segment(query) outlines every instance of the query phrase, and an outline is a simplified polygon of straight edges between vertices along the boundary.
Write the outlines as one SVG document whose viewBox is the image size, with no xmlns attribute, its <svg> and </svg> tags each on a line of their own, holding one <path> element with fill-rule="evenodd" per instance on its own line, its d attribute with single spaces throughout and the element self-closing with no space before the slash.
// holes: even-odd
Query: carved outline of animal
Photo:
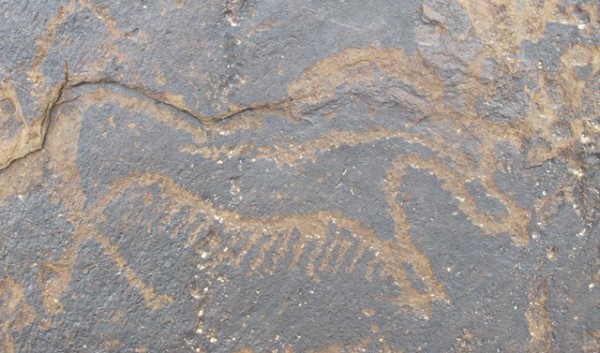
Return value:
<svg viewBox="0 0 600 353">
<path fill-rule="evenodd" d="M 282 234 L 289 239 L 292 231 L 306 223 L 312 224 L 323 242 L 326 238 L 323 223 L 338 221 L 354 233 L 366 238 L 363 242 L 373 244 L 373 248 L 382 252 L 388 261 L 386 270 L 403 289 L 403 294 L 398 298 L 390 298 L 393 302 L 410 307 L 427 315 L 433 300 L 447 300 L 443 288 L 433 278 L 433 272 L 426 258 L 413 244 L 408 234 L 409 226 L 403 207 L 396 202 L 400 194 L 401 179 L 408 167 L 433 171 L 442 181 L 442 186 L 461 199 L 460 208 L 489 235 L 504 232 L 515 234 L 513 238 L 517 244 L 523 235 L 525 222 L 509 222 L 509 217 L 499 222 L 490 217 L 477 211 L 475 201 L 465 189 L 461 181 L 466 179 L 464 174 L 456 171 L 446 165 L 447 161 L 440 158 L 424 158 L 416 154 L 401 154 L 392 164 L 383 186 L 396 227 L 396 244 L 381 240 L 369 229 L 338 214 L 319 212 L 305 217 L 289 216 L 274 216 L 268 223 L 276 223 L 271 232 Z M 39 280 L 47 284 L 45 289 L 48 312 L 60 310 L 60 296 L 69 280 L 70 272 L 77 257 L 77 248 L 85 239 L 95 239 L 133 286 L 141 292 L 149 306 L 157 308 L 169 302 L 170 298 L 159 294 L 142 282 L 108 238 L 93 227 L 106 207 L 106 201 L 99 201 L 92 207 L 87 209 L 83 207 L 85 196 L 78 184 L 78 169 L 76 165 L 77 135 L 72 130 L 78 131 L 81 121 L 71 117 L 61 108 L 60 117 L 52 128 L 48 146 L 51 151 L 51 163 L 58 173 L 67 174 L 61 181 L 69 181 L 58 188 L 72 200 L 63 197 L 63 202 L 70 203 L 75 215 L 74 222 L 81 225 L 70 248 L 65 251 L 65 255 L 60 263 L 44 265 L 44 277 L 62 279 L 57 281 Z M 145 180 L 167 189 L 178 189 L 166 194 L 180 198 L 187 193 L 184 203 L 177 206 L 194 205 L 209 218 L 214 217 L 224 220 L 228 228 L 250 229 L 250 244 L 263 238 L 264 221 L 253 219 L 243 221 L 243 216 L 229 211 L 222 215 L 211 205 L 187 192 L 164 176 L 144 174 L 133 176 L 121 182 L 130 186 L 114 185 L 109 189 L 122 192 L 132 186 L 134 181 L 143 184 Z M 436 153 L 443 153 L 454 163 L 465 165 L 470 162 L 458 153 L 450 153 L 421 137 L 402 131 L 389 131 L 382 128 L 362 133 L 338 132 L 333 134 L 334 145 L 329 141 L 329 149 L 342 145 L 354 146 L 384 138 L 399 138 L 431 148 Z M 429 293 L 419 293 L 413 289 L 405 274 L 403 265 L 396 263 L 402 261 L 412 265 L 430 289 Z M 110 89 L 100 87 L 85 96 L 79 96 L 77 108 L 83 110 L 105 99 Z M 262 153 L 293 164 L 301 158 L 293 150 L 279 149 L 280 153 L 272 150 Z M 139 103 L 134 105 L 156 117 L 165 114 L 152 114 L 153 110 L 163 110 L 153 102 Z M 297 147 L 310 154 L 310 150 L 326 150 L 323 140 L 312 141 L 309 145 Z M 505 200 L 512 216 L 520 214 L 527 217 L 523 210 L 514 206 L 504 194 L 498 193 L 498 199 Z M 314 229 L 299 232 L 311 241 L 320 238 L 313 237 Z M 101 200 L 112 200 L 115 195 L 109 191 Z M 188 129 L 185 124 L 175 123 L 178 128 Z M 369 248 L 360 246 L 362 253 Z M 120 101 L 113 93 L 112 100 Z"/>
<path fill-rule="evenodd" d="M 518 231 L 522 230 L 520 229 L 524 223 L 522 221 L 528 218 L 528 214 L 525 212 L 517 212 L 520 214 L 524 217 L 519 220 L 512 225 L 508 223 L 504 223 L 502 222 L 498 223 L 497 222 L 495 226 L 492 226 L 493 229 L 498 230 L 502 229 L 505 230 Z M 456 185 L 455 181 L 459 179 L 460 173 L 456 173 L 455 172 L 454 177 L 449 177 L 449 182 L 447 179 L 445 182 L 448 188 L 452 188 L 453 186 L 451 185 Z M 461 167 L 463 166 L 461 162 L 457 162 L 457 159 L 461 159 L 459 158 L 455 158 L 451 156 L 446 156 L 449 157 L 452 162 L 457 164 L 460 168 Z M 417 159 L 416 163 L 412 163 L 412 167 L 419 169 L 420 168 L 427 168 L 425 167 L 420 167 L 417 165 L 422 165 L 424 161 L 418 161 Z M 505 198 L 503 192 L 496 193 L 498 194 L 500 198 L 504 198 L 506 202 L 507 200 L 508 202 L 504 205 L 510 204 L 510 200 L 507 198 Z M 446 163 L 448 162 L 440 160 L 434 161 L 430 161 L 424 164 L 430 163 L 434 163 L 429 165 L 434 165 L 437 161 L 438 165 L 442 163 Z M 522 239 L 520 240 L 526 239 L 526 235 L 524 238 L 520 235 L 514 235 L 517 234 L 524 234 L 520 232 L 518 233 L 510 233 L 515 237 Z M 438 154 L 442 154 L 442 155 L 447 152 L 444 150 L 434 149 Z M 472 174 L 474 170 L 465 169 L 467 170 L 467 174 Z M 478 218 L 479 216 L 475 214 L 471 215 L 469 215 L 473 218 Z M 487 228 L 484 223 L 480 223 L 480 226 L 482 226 L 482 228 Z M 386 132 L 382 132 L 381 136 L 379 136 L 379 138 L 383 138 Z M 530 132 L 526 132 L 526 133 L 518 137 L 524 137 Z M 388 191 L 388 196 L 394 191 Z M 127 266 L 124 264 L 118 264 L 118 266 Z M 390 173 L 390 175 L 392 178 L 394 173 Z M 513 210 L 519 210 L 519 208 L 513 208 Z M 486 231 L 486 234 L 490 234 L 490 231 Z M 484 129 L 488 126 L 484 124 Z M 567 141 L 566 143 L 565 141 L 564 145 L 568 145 Z M 466 196 L 466 191 L 465 190 L 459 192 L 463 192 L 464 191 Z M 402 168 L 406 168 L 406 166 L 401 166 Z M 480 165 L 479 172 L 482 168 L 483 169 Z M 491 222 L 493 223 L 487 223 L 492 225 L 495 223 Z M 498 189 L 492 188 L 492 190 L 496 190 Z M 104 245 L 109 246 L 109 243 Z M 342 133 L 341 132 L 340 136 L 344 134 Z M 412 140 L 415 137 L 411 137 Z M 418 159 L 418 156 L 415 158 Z M 576 129 L 576 131 L 580 131 L 578 130 Z M 131 277 L 134 278 L 135 276 Z M 394 208 L 393 205 L 392 208 Z M 389 204 L 392 205 L 394 204 Z M 399 217 L 394 217 L 397 218 Z"/>
</svg>

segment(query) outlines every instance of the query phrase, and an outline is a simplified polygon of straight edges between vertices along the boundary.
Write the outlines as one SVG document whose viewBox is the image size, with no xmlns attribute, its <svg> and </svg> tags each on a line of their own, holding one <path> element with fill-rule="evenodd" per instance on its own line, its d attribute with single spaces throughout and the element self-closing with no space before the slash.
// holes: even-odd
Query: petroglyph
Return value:
<svg viewBox="0 0 600 353">
<path fill-rule="evenodd" d="M 160 203 L 169 211 L 162 223 L 170 224 L 169 215 L 191 206 L 195 211 L 173 228 L 172 237 L 181 232 L 188 235 L 187 247 L 202 241 L 209 245 L 198 252 L 202 271 L 210 271 L 210 264 L 219 264 L 234 256 L 231 266 L 237 266 L 244 261 L 250 261 L 246 255 L 252 249 L 259 249 L 258 256 L 251 260 L 253 270 L 267 274 L 282 263 L 285 252 L 292 252 L 292 259 L 286 266 L 293 270 L 302 257 L 308 257 L 308 272 L 317 282 L 321 271 L 351 273 L 367 253 L 373 255 L 364 274 L 369 280 L 391 276 L 403 292 L 397 297 L 388 300 L 401 306 L 408 306 L 424 315 L 430 315 L 431 303 L 436 300 L 447 301 L 443 286 L 436 281 L 429 261 L 421 251 L 413 245 L 409 235 L 410 226 L 400 200 L 403 178 L 407 168 L 419 169 L 434 173 L 459 202 L 459 207 L 486 235 L 509 233 L 516 245 L 525 245 L 528 241 L 527 227 L 531 215 L 494 186 L 492 179 L 473 167 L 468 157 L 445 146 L 443 140 L 421 136 L 401 130 L 391 131 L 382 127 L 363 132 L 340 131 L 305 145 L 257 147 L 250 145 L 234 147 L 233 154 L 257 150 L 254 158 L 274 160 L 283 165 L 293 166 L 304 158 L 316 163 L 319 153 L 345 146 L 355 146 L 385 139 L 400 139 L 429 148 L 440 157 L 426 158 L 414 153 L 400 155 L 393 163 L 382 186 L 396 229 L 395 241 L 383 241 L 371 229 L 338 213 L 322 211 L 309 215 L 274 215 L 263 219 L 249 218 L 235 212 L 217 209 L 207 201 L 192 194 L 166 176 L 149 174 L 134 175 L 114 183 L 106 194 L 91 208 L 85 209 L 85 195 L 79 187 L 79 174 L 76 162 L 77 136 L 73 131 L 79 131 L 81 124 L 81 115 L 88 109 L 108 100 L 116 102 L 126 110 L 135 111 L 141 109 L 160 121 L 193 134 L 200 144 L 208 142 L 206 130 L 211 131 L 211 126 L 199 130 L 169 116 L 170 106 L 161 106 L 154 101 L 116 93 L 109 85 L 98 83 L 97 88 L 77 97 L 75 111 L 67 104 L 59 108 L 60 119 L 53 125 L 47 147 L 50 152 L 50 166 L 61 178 L 57 185 L 57 198 L 71 209 L 71 221 L 80 225 L 73 242 L 59 263 L 44 265 L 45 273 L 39 282 L 44 284 L 45 310 L 50 314 L 61 310 L 60 298 L 68 284 L 79 246 L 86 240 L 91 239 L 97 241 L 132 286 L 139 290 L 149 307 L 159 308 L 171 302 L 174 298 L 157 293 L 142 281 L 128 265 L 108 236 L 99 232 L 93 225 L 101 221 L 111 202 L 123 195 L 128 199 L 148 195 L 148 190 L 155 186 L 159 188 Z M 479 180 L 492 186 L 487 190 L 507 207 L 508 215 L 499 222 L 479 211 L 473 198 L 464 187 L 465 180 Z M 183 151 L 200 154 L 217 162 L 225 156 L 221 151 L 207 152 L 208 147 L 182 146 Z M 410 264 L 428 289 L 423 293 L 417 291 L 406 274 L 404 264 Z M 265 256 L 277 250 L 282 251 L 267 262 Z M 138 223 L 144 220 L 129 219 L 126 212 L 122 221 Z M 384 264 L 383 270 L 374 275 L 375 266 L 379 263 Z M 208 230 L 223 227 L 217 235 Z M 304 251 L 308 244 L 314 245 L 310 250 Z M 206 328 L 198 327 L 200 331 L 206 332 Z M 352 260 L 343 261 L 347 256 Z M 182 227 L 188 228 L 184 233 Z"/>
<path fill-rule="evenodd" d="M 445 283 L 437 279 L 432 260 L 417 245 L 405 201 L 415 197 L 404 185 L 411 172 L 429 173 L 455 201 L 455 207 L 480 233 L 489 237 L 509 235 L 513 245 L 526 250 L 535 235 L 532 229 L 543 228 L 563 204 L 571 204 L 582 223 L 576 234 L 584 236 L 596 221 L 594 190 L 587 178 L 587 166 L 577 155 L 595 149 L 600 127 L 586 105 L 597 96 L 591 83 L 600 73 L 600 49 L 595 44 L 573 44 L 561 54 L 554 73 L 547 73 L 542 61 L 537 71 L 526 67 L 520 52 L 524 44 L 542 41 L 549 23 L 576 25 L 584 35 L 593 35 L 599 9 L 591 4 L 560 6 L 556 0 L 544 3 L 493 1 L 485 4 L 461 1 L 483 46 L 454 87 L 462 98 L 461 106 L 447 101 L 448 83 L 425 52 L 417 47 L 411 55 L 401 48 L 349 48 L 316 62 L 288 85 L 286 98 L 242 106 L 231 104 L 224 113 L 204 115 L 186 104 L 185 97 L 169 92 L 159 92 L 127 82 L 121 77 L 104 77 L 105 59 L 90 64 L 81 72 L 65 72 L 64 82 L 48 88 L 42 68 L 60 26 L 71 15 L 83 9 L 91 11 L 107 26 L 106 58 L 125 58 L 114 43 L 122 34 L 115 19 L 92 2 L 74 0 L 62 7 L 48 26 L 47 37 L 38 40 L 38 53 L 27 78 L 34 83 L 31 95 L 46 103 L 42 118 L 26 120 L 11 81 L 0 84 L 0 171 L 0 201 L 27 186 L 26 180 L 4 188 L 15 175 L 31 174 L 38 181 L 46 177 L 32 164 L 8 165 L 41 148 L 45 155 L 32 160 L 48 168 L 50 197 L 65 209 L 65 218 L 75 227 L 71 242 L 58 261 L 42 263 L 38 278 L 43 314 L 30 307 L 20 284 L 7 277 L 0 282 L 2 343 L 5 352 L 15 351 L 11 332 L 29 326 L 39 315 L 47 318 L 65 311 L 63 304 L 82 245 L 89 240 L 96 242 L 130 286 L 138 291 L 147 307 L 158 311 L 179 299 L 155 289 L 128 263 L 114 239 L 114 235 L 103 231 L 102 225 L 124 226 L 121 232 L 125 237 L 144 236 L 128 232 L 127 223 L 145 227 L 147 234 L 158 232 L 165 237 L 185 237 L 183 249 L 195 249 L 198 271 L 211 275 L 223 265 L 235 270 L 248 267 L 247 278 L 272 275 L 275 271 L 303 271 L 316 283 L 325 274 L 359 276 L 376 286 L 391 278 L 398 294 L 391 296 L 383 293 L 378 297 L 425 320 L 433 314 L 433 306 L 451 304 Z M 388 142 L 403 144 L 387 162 L 384 180 L 375 181 L 387 204 L 383 212 L 393 221 L 393 234 L 387 236 L 336 209 L 321 209 L 305 214 L 275 213 L 261 217 L 218 205 L 178 183 L 173 177 L 159 173 L 139 172 L 114 180 L 98 198 L 91 199 L 82 186 L 78 157 L 82 125 L 88 110 L 109 102 L 129 113 L 142 112 L 158 123 L 193 136 L 193 143 L 173 145 L 172 149 L 219 165 L 241 157 L 271 163 L 280 170 L 318 164 L 328 152 Z M 512 166 L 499 158 L 496 148 L 502 144 L 524 152 L 526 166 L 532 169 L 559 157 L 565 161 L 570 174 L 554 191 L 535 200 L 532 207 L 523 205 L 497 183 L 497 173 L 512 173 Z M 551 351 L 552 322 L 546 309 L 549 293 L 546 284 L 530 289 L 525 317 L 530 332 L 529 351 Z M 480 78 L 483 69 L 491 59 L 500 65 L 499 79 L 516 80 L 526 71 L 532 80 L 524 90 L 523 116 L 492 112 L 493 100 L 504 93 L 500 83 Z M 245 138 L 219 139 L 220 135 L 238 137 L 266 126 L 272 115 L 297 128 L 294 135 L 265 142 Z M 306 138 L 301 134 L 306 122 L 313 124 L 349 118 L 341 109 L 354 104 L 368 107 L 357 113 L 360 124 L 333 126 L 321 136 Z M 506 211 L 500 217 L 484 211 L 466 185 L 476 183 Z M 375 346 L 372 333 L 351 349 L 336 341 L 318 351 L 367 350 Z M 163 208 L 156 218 L 146 219 L 133 205 L 114 219 L 114 204 L 135 204 L 152 209 Z M 199 319 L 193 330 L 211 345 L 219 332 Z M 444 17 L 426 4 L 422 10 L 425 21 L 444 31 Z M 213 293 L 209 290 L 194 292 L 199 301 Z M 179 118 L 181 114 L 203 122 L 199 126 Z M 189 348 L 200 351 L 207 345 L 188 341 Z M 382 337 L 381 351 L 394 351 Z M 401 119 L 378 118 L 389 113 L 402 115 Z M 121 117 L 106 117 L 112 124 Z M 295 352 L 292 344 L 285 351 Z"/>
</svg>

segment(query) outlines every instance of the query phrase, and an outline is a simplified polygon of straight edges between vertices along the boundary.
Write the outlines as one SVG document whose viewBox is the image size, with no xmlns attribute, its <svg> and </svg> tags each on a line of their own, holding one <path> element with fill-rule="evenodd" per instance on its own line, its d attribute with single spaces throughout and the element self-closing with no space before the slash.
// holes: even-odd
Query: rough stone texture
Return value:
<svg viewBox="0 0 600 353">
<path fill-rule="evenodd" d="M 0 313 L 0 352 L 600 352 L 600 25 L 598 1 L 351 0 L 55 1 L 0 1 Z"/>
</svg>

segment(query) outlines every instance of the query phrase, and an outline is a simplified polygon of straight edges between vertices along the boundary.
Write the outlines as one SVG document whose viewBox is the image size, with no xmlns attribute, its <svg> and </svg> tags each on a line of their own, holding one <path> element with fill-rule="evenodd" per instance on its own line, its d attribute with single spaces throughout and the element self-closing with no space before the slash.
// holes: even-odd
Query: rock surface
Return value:
<svg viewBox="0 0 600 353">
<path fill-rule="evenodd" d="M 0 352 L 600 352 L 600 3 L 586 0 L 513 1 L 353 0 L 55 1 L 0 1 Z"/>
</svg>

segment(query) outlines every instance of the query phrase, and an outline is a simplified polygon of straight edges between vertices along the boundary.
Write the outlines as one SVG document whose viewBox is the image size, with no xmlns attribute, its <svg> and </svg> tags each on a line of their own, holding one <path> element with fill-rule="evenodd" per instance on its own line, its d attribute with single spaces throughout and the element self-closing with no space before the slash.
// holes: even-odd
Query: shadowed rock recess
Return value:
<svg viewBox="0 0 600 353">
<path fill-rule="evenodd" d="M 421 0 L 173 0 L 116 2 L 100 0 L 0 1 L 0 352 L 285 352 L 600 352 L 600 3 L 596 0 Z"/>
</svg>

